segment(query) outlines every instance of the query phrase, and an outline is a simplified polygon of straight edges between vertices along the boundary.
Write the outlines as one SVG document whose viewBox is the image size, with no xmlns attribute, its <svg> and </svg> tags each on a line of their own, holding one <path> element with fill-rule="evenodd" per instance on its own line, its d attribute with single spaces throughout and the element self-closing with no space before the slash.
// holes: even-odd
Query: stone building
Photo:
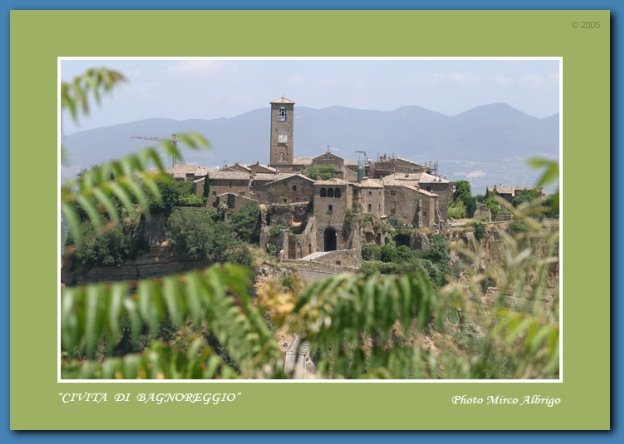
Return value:
<svg viewBox="0 0 624 444">
<path fill-rule="evenodd" d="M 343 229 L 347 210 L 352 210 L 352 188 L 351 184 L 341 179 L 334 179 L 314 181 L 313 213 L 317 230 L 317 236 L 318 243 L 316 251 L 330 251 L 338 249 L 346 249 L 348 245 L 348 233 Z"/>
<path fill-rule="evenodd" d="M 367 174 L 369 177 L 379 179 L 392 174 L 401 173 L 430 173 L 430 168 L 409 160 L 384 154 L 379 156 L 377 160 L 369 163 Z"/>
<path fill-rule="evenodd" d="M 495 194 L 501 197 L 511 204 L 516 195 L 517 191 L 529 191 L 535 188 L 530 186 L 510 185 L 506 185 L 498 184 L 500 185 L 486 186 L 486 194 Z"/>
<path fill-rule="evenodd" d="M 208 170 L 207 176 L 194 182 L 195 186 L 195 193 L 202 196 L 206 177 L 208 178 L 209 186 L 209 194 L 207 200 L 206 205 L 210 207 L 215 206 L 217 201 L 217 196 L 227 193 L 231 193 L 242 196 L 251 197 L 250 182 L 250 173 L 236 170 L 230 171 L 212 170 Z"/>
<path fill-rule="evenodd" d="M 215 207 L 221 207 L 226 208 L 230 210 L 238 210 L 249 204 L 255 205 L 259 205 L 259 201 L 246 196 L 242 196 L 238 194 L 230 192 L 226 192 L 228 193 L 223 193 L 216 196 L 214 204 Z"/>
<path fill-rule="evenodd" d="M 361 213 L 371 213 L 380 218 L 385 218 L 384 191 L 384 187 L 382 182 L 378 180 L 365 178 L 363 181 L 353 183 L 354 191 L 353 190 L 354 197 L 353 207 L 356 212 Z"/>
<path fill-rule="evenodd" d="M 265 185 L 267 196 L 266 202 L 270 204 L 281 204 L 303 202 L 310 202 L 314 193 L 313 180 L 301 174 L 294 174 L 272 181 Z"/>
<path fill-rule="evenodd" d="M 438 196 L 437 205 L 437 220 L 444 223 L 447 219 L 447 214 L 448 206 L 452 199 L 453 193 L 453 184 L 446 179 L 426 173 L 396 173 L 383 177 L 381 180 L 384 186 L 399 185 L 410 185 L 435 194 Z"/>
<path fill-rule="evenodd" d="M 394 185 L 385 185 L 384 190 L 384 196 L 386 212 L 390 223 L 397 225 L 407 225 L 415 227 L 432 227 L 438 222 L 437 217 L 437 195 L 412 185 Z"/>
<path fill-rule="evenodd" d="M 167 173 L 177 182 L 193 182 L 204 177 L 207 173 L 208 169 L 199 166 L 194 164 L 183 164 L 177 163 L 167 170 Z"/>
</svg>

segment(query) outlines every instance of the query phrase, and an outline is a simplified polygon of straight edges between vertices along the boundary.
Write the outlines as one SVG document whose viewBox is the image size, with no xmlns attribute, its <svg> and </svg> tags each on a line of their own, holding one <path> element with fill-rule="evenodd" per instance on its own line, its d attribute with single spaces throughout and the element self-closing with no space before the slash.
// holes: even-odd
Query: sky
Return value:
<svg viewBox="0 0 624 444">
<path fill-rule="evenodd" d="M 67 82 L 90 67 L 101 66 L 120 71 L 128 80 L 103 99 L 100 107 L 96 107 L 76 124 L 67 117 L 63 116 L 63 131 L 66 136 L 77 131 L 157 117 L 180 120 L 231 117 L 260 108 L 267 108 L 270 101 L 283 96 L 292 99 L 300 106 L 319 109 L 336 105 L 362 109 L 388 111 L 404 106 L 415 105 L 447 115 L 455 115 L 481 105 L 502 102 L 534 117 L 546 117 L 559 112 L 559 60 L 387 60 L 324 59 L 320 60 L 242 60 L 238 59 L 116 60 L 61 60 L 61 79 Z"/>
</svg>

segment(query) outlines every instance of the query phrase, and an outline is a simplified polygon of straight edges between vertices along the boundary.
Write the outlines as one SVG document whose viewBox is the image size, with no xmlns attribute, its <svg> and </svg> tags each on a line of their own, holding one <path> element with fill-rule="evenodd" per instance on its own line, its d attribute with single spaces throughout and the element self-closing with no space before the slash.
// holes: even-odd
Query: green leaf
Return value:
<svg viewBox="0 0 624 444">
<path fill-rule="evenodd" d="M 70 203 L 62 202 L 61 207 L 62 213 L 69 225 L 70 231 L 73 237 L 75 245 L 79 246 L 82 239 L 82 235 L 80 227 L 80 221 L 76 212 Z"/>
<path fill-rule="evenodd" d="M 87 285 L 86 292 L 86 324 L 85 328 L 86 348 L 87 355 L 93 355 L 94 350 L 98 340 L 100 325 L 100 311 L 100 300 L 102 292 L 102 285 Z"/>
<path fill-rule="evenodd" d="M 177 327 L 181 326 L 184 320 L 184 313 L 186 308 L 184 302 L 184 300 L 181 296 L 181 286 L 177 278 L 169 276 L 163 279 L 163 296 L 171 321 L 173 325 Z"/>
<path fill-rule="evenodd" d="M 121 283 L 115 283 L 112 285 L 110 299 L 110 307 L 108 312 L 109 316 L 108 323 L 109 321 L 109 327 L 111 334 L 111 342 L 117 342 L 121 335 L 121 323 L 122 307 L 123 301 L 126 296 L 128 291 L 128 287 L 127 283 L 123 282 Z"/>
</svg>

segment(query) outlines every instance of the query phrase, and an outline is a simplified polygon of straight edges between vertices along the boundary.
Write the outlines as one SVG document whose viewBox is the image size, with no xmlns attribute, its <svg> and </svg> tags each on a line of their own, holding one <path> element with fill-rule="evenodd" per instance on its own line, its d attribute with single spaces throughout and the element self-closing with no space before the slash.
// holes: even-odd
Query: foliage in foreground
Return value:
<svg viewBox="0 0 624 444">
<path fill-rule="evenodd" d="M 281 328 L 309 342 L 319 378 L 552 378 L 558 376 L 559 296 L 553 277 L 557 275 L 558 223 L 542 216 L 545 204 L 538 199 L 506 209 L 525 227 L 521 230 L 497 233 L 501 240 L 497 260 L 483 264 L 478 244 L 461 251 L 464 271 L 438 291 L 421 269 L 405 275 L 340 275 L 316 282 L 299 293 L 297 286 L 267 281 L 256 287 L 257 298 L 252 300 L 250 274 L 244 267 L 218 264 L 205 270 L 135 282 L 103 283 L 63 288 L 61 296 L 61 327 L 62 375 L 67 378 L 275 378 L 293 376 L 285 370 L 273 329 Z M 149 213 L 149 195 L 160 202 L 161 195 L 148 165 L 155 165 L 157 174 L 163 170 L 159 152 L 148 148 L 121 161 L 105 164 L 62 186 L 61 195 L 63 213 L 75 241 L 81 242 L 80 211 L 92 223 L 98 235 L 119 224 L 122 217 Z M 88 88 L 106 88 L 107 83 L 90 83 L 88 74 L 68 89 L 63 85 L 63 106 L 76 116 L 77 101 L 86 100 Z M 136 341 L 141 336 L 148 337 L 148 348 L 119 356 L 114 352 L 127 335 Z M 162 332 L 171 327 L 189 332 L 182 341 L 167 340 Z M 449 251 L 438 241 L 426 260 L 443 260 Z M 177 137 L 195 149 L 206 144 L 201 136 Z M 177 147 L 165 144 L 165 152 L 178 156 Z M 544 178 L 557 169 L 548 164 Z"/>
</svg>

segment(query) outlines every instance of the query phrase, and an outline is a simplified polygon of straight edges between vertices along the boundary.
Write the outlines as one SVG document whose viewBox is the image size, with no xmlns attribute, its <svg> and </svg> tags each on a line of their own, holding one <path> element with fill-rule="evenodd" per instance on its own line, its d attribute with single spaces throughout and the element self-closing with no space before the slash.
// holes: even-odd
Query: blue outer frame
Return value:
<svg viewBox="0 0 624 444">
<path fill-rule="evenodd" d="M 607 9 L 612 11 L 612 55 L 611 78 L 616 79 L 622 72 L 622 30 L 618 29 L 618 22 L 624 12 L 622 0 L 513 0 L 504 2 L 493 0 L 420 0 L 416 1 L 398 0 L 324 0 L 318 1 L 306 0 L 295 3 L 285 0 L 215 0 L 211 1 L 191 0 L 55 0 L 3 0 L 1 4 L 0 33 L 0 138 L 0 245 L 9 246 L 9 11 L 13 9 L 250 9 L 501 9 Z M 587 442 L 624 441 L 624 415 L 618 405 L 624 398 L 621 383 L 612 377 L 612 432 L 606 432 L 471 432 L 199 432 L 111 432 L 106 434 L 93 432 L 9 432 L 9 247 L 0 249 L 0 280 L 3 297 L 0 303 L 0 394 L 0 443 L 46 442 L 81 443 L 87 440 L 92 443 L 107 443 L 113 440 L 117 443 L 147 441 L 151 443 L 168 442 L 173 439 L 199 443 L 208 440 L 254 441 L 256 444 L 290 442 L 304 443 L 322 441 L 377 442 L 382 439 L 400 443 L 421 439 L 483 444 L 503 440 L 507 443 L 542 442 Z M 615 320 L 624 318 L 624 305 L 617 297 L 621 292 L 621 275 L 624 271 L 618 260 L 622 250 L 622 237 L 615 229 L 612 244 L 612 342 L 612 376 L 622 369 L 623 352 L 615 349 L 623 340 L 624 324 Z M 612 121 L 612 159 L 611 176 L 613 180 L 612 203 L 616 210 L 611 213 L 613 228 L 622 215 L 622 180 L 615 172 L 624 166 L 621 152 L 624 148 L 616 130 L 624 127 L 622 116 L 617 113 L 617 107 L 622 105 L 622 90 L 614 81 L 611 90 L 613 104 Z"/>
</svg>

